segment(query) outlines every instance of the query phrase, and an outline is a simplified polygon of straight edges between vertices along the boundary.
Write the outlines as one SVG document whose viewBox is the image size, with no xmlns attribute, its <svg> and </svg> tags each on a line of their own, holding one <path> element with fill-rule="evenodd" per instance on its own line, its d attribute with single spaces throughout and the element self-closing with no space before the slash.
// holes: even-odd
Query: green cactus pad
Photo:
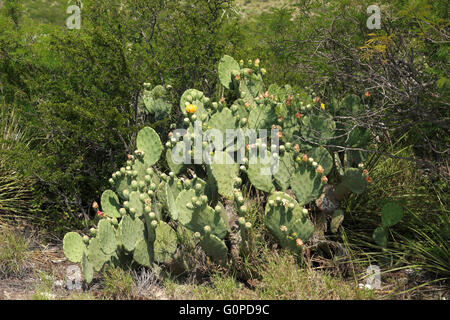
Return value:
<svg viewBox="0 0 450 320">
<path fill-rule="evenodd" d="M 83 252 L 81 263 L 81 267 L 82 273 L 84 279 L 88 284 L 92 282 L 94 274 L 94 271 L 92 263 L 90 262 L 89 261 L 85 252 Z"/>
<path fill-rule="evenodd" d="M 275 124 L 277 120 L 277 116 L 274 109 L 269 105 L 263 105 L 252 109 L 249 114 L 248 124 L 249 128 L 254 129 L 264 129 L 271 130 L 273 124 Z"/>
<path fill-rule="evenodd" d="M 403 216 L 403 209 L 401 205 L 395 202 L 388 202 L 383 206 L 382 211 L 382 226 L 385 227 L 391 227 L 400 222 Z"/>
<path fill-rule="evenodd" d="M 225 55 L 220 61 L 218 66 L 218 70 L 219 78 L 221 83 L 225 88 L 230 89 L 233 81 L 233 73 L 238 72 L 239 74 L 240 70 L 240 67 L 238 63 L 231 57 L 227 55 Z"/>
<path fill-rule="evenodd" d="M 317 173 L 314 168 L 306 164 L 302 164 L 296 171 L 292 177 L 291 184 L 291 188 L 295 195 L 300 205 L 304 205 L 314 200 L 319 198 L 322 192 L 324 184 L 321 179 L 321 175 Z"/>
<path fill-rule="evenodd" d="M 313 158 L 317 163 L 321 165 L 324 169 L 323 175 L 328 175 L 332 169 L 333 167 L 333 159 L 330 153 L 323 147 L 320 146 L 315 148 L 308 152 L 308 156 Z"/>
<path fill-rule="evenodd" d="M 344 212 L 341 210 L 337 210 L 333 213 L 332 218 L 330 225 L 330 228 L 332 233 L 336 233 L 337 232 L 339 227 L 342 223 L 344 219 Z"/>
<path fill-rule="evenodd" d="M 122 239 L 122 244 L 126 250 L 130 252 L 134 250 L 136 243 L 139 239 L 144 237 L 143 233 L 144 229 L 144 223 L 139 219 L 133 219 L 129 216 L 124 216 L 121 221 Z"/>
<path fill-rule="evenodd" d="M 388 230 L 385 228 L 381 226 L 377 228 L 376 228 L 373 234 L 373 238 L 378 245 L 382 247 L 386 247 L 387 246 L 388 236 Z"/>
<path fill-rule="evenodd" d="M 197 111 L 194 113 L 200 118 L 203 114 L 207 114 L 207 111 L 205 110 L 203 102 L 200 101 L 201 98 L 197 99 L 196 97 L 203 97 L 203 92 L 200 91 L 195 89 L 189 89 L 185 91 L 180 100 L 180 109 L 183 114 L 187 114 L 186 109 L 186 103 L 191 103 L 197 106 Z M 192 97 L 192 101 L 188 102 L 188 97 Z"/>
<path fill-rule="evenodd" d="M 175 221 L 177 221 L 179 216 L 178 208 L 176 203 L 176 199 L 177 195 L 167 183 L 165 187 L 168 209 L 171 218 Z"/>
<path fill-rule="evenodd" d="M 65 255 L 68 260 L 74 263 L 80 263 L 82 259 L 83 253 L 86 249 L 86 245 L 84 243 L 82 238 L 78 233 L 74 232 L 69 232 L 64 236 L 63 243 L 63 250 Z"/>
<path fill-rule="evenodd" d="M 136 210 L 135 217 L 142 217 L 144 210 L 145 205 L 144 204 L 141 200 L 140 197 L 141 193 L 137 191 L 134 191 L 130 193 L 130 197 L 129 202 L 130 209 L 132 208 Z M 145 193 L 146 199 L 149 199 L 148 195 L 146 194 Z"/>
<path fill-rule="evenodd" d="M 274 176 L 275 181 L 282 191 L 286 191 L 289 188 L 291 180 L 296 168 L 296 163 L 295 163 L 293 154 L 289 152 L 285 152 L 279 159 L 279 163 L 278 172 L 275 173 Z"/>
<path fill-rule="evenodd" d="M 107 190 L 102 194 L 101 201 L 101 205 L 102 209 L 108 217 L 113 218 L 120 218 L 121 214 L 119 213 L 119 209 L 121 208 L 120 204 L 119 199 L 116 193 L 111 190 Z"/>
<path fill-rule="evenodd" d="M 206 226 L 210 226 L 212 230 L 211 231 L 214 235 L 221 239 L 225 237 L 228 231 L 228 228 L 220 213 L 217 213 L 215 210 L 208 206 L 201 209 L 195 209 L 192 214 L 192 219 L 185 226 L 189 229 L 193 231 L 198 231 L 202 230 Z"/>
<path fill-rule="evenodd" d="M 101 246 L 99 239 L 95 238 L 93 238 L 90 242 L 87 251 L 87 257 L 90 262 L 91 262 L 93 267 L 96 272 L 100 271 L 105 263 L 110 260 L 110 255 L 107 255 L 102 251 Z"/>
<path fill-rule="evenodd" d="M 196 196 L 196 192 L 192 189 L 188 189 L 190 190 L 182 190 L 177 197 L 175 202 L 178 209 L 178 221 L 184 225 L 187 224 L 191 221 L 193 212 L 193 209 L 188 209 L 186 206 L 187 203 L 190 203 L 192 198 Z"/>
<path fill-rule="evenodd" d="M 178 175 L 186 169 L 186 165 L 183 163 L 179 164 L 175 163 L 172 159 L 172 153 L 175 148 L 175 153 L 176 151 L 179 156 L 179 157 L 183 157 L 183 150 L 182 148 L 184 144 L 182 141 L 179 141 L 173 149 L 171 148 L 166 151 L 166 159 L 168 166 L 172 172 L 173 172 Z"/>
<path fill-rule="evenodd" d="M 362 110 L 361 105 L 361 100 L 358 96 L 351 94 L 350 94 L 343 99 L 340 104 L 339 110 L 339 114 L 343 114 L 350 115 L 348 114 L 357 115 Z"/>
<path fill-rule="evenodd" d="M 163 149 L 163 147 L 159 136 L 154 129 L 148 127 L 144 127 L 138 134 L 136 142 L 138 150 L 144 151 L 143 161 L 147 166 L 151 166 L 155 164 L 160 159 Z"/>
<path fill-rule="evenodd" d="M 256 74 L 250 69 L 246 68 L 242 69 L 243 73 L 248 75 L 249 72 L 253 72 L 251 76 L 245 76 L 244 81 L 241 81 L 241 83 L 245 83 L 246 87 L 249 91 L 250 94 L 254 97 L 259 97 L 257 96 L 263 93 L 264 85 L 263 80 L 260 74 Z M 243 88 L 240 85 L 240 89 Z"/>
<path fill-rule="evenodd" d="M 364 176 L 363 175 L 361 170 L 356 168 L 348 168 L 347 170 L 346 168 L 344 175 L 342 179 L 342 184 L 346 187 L 351 191 L 357 194 L 361 194 L 365 189 L 367 183 Z"/>
<path fill-rule="evenodd" d="M 98 237 L 101 247 L 102 251 L 107 255 L 111 255 L 116 251 L 117 247 L 117 243 L 115 230 L 114 228 L 108 220 L 104 219 L 99 222 L 98 227 Z"/>
<path fill-rule="evenodd" d="M 215 151 L 220 145 L 224 148 L 221 150 L 225 150 L 226 146 L 226 129 L 236 129 L 236 119 L 233 115 L 229 108 L 224 108 L 220 111 L 212 115 L 208 123 L 208 128 L 220 130 L 222 134 L 222 139 L 218 143 L 214 141 L 215 136 L 207 136 L 208 142 L 210 138 L 212 143 L 215 147 Z"/>
<path fill-rule="evenodd" d="M 133 254 L 133 259 L 138 263 L 143 266 L 150 267 L 152 266 L 154 259 L 154 255 L 153 246 L 148 243 L 148 241 L 144 238 L 142 238 L 137 241 Z"/>
<path fill-rule="evenodd" d="M 234 102 L 231 108 L 235 107 L 236 109 L 237 107 L 236 116 L 239 116 L 239 119 L 248 118 L 250 110 L 254 107 L 256 107 L 255 105 L 251 105 L 250 102 L 248 107 L 245 106 L 246 101 L 243 99 L 239 99 L 235 101 Z"/>
<path fill-rule="evenodd" d="M 252 156 L 249 162 L 247 174 L 250 181 L 253 186 L 257 189 L 266 192 L 271 192 L 275 189 L 272 180 L 272 168 L 273 160 L 270 153 L 266 151 L 266 155 L 264 159 L 262 159 L 258 156 L 254 161 L 257 163 L 251 163 L 253 158 Z"/>
<path fill-rule="evenodd" d="M 230 199 L 233 197 L 234 183 L 236 178 L 239 174 L 239 166 L 237 163 L 229 164 L 226 163 L 233 163 L 231 156 L 228 153 L 219 151 L 215 153 L 212 164 L 209 167 L 216 183 L 218 190 L 219 194 L 225 197 Z"/>
<path fill-rule="evenodd" d="M 318 115 L 314 115 L 302 117 L 302 121 L 301 134 L 305 139 L 315 143 L 325 144 L 334 136 L 334 132 L 336 128 L 336 124 L 330 116 L 324 114 Z"/>
<path fill-rule="evenodd" d="M 201 238 L 200 244 L 205 253 L 209 256 L 215 261 L 221 265 L 226 265 L 227 259 L 228 250 L 224 242 L 214 235 L 210 234 L 205 236 Z"/>
<path fill-rule="evenodd" d="M 243 103 L 248 102 L 250 105 L 250 110 L 254 108 L 256 108 L 256 104 L 255 97 L 247 86 L 247 85 L 245 81 L 241 81 L 239 85 L 239 92 L 241 99 L 245 102 Z"/>
<path fill-rule="evenodd" d="M 334 155 L 334 163 L 336 167 L 337 171 L 341 177 L 342 176 L 344 175 L 344 167 L 340 159 L 339 153 L 335 152 Z"/>
<path fill-rule="evenodd" d="M 163 222 L 159 222 L 156 228 L 156 239 L 154 243 L 154 258 L 156 262 L 163 263 L 169 263 L 172 259 L 172 257 L 175 252 L 177 248 L 177 234 L 167 223 Z"/>
<path fill-rule="evenodd" d="M 172 105 L 166 101 L 167 96 L 167 92 L 164 87 L 159 85 L 154 88 L 153 90 L 149 91 L 145 91 L 143 97 L 144 104 L 148 112 L 154 115 L 156 121 L 161 120 L 169 116 L 172 108 Z"/>
<path fill-rule="evenodd" d="M 275 192 L 268 198 L 268 202 L 273 201 L 275 205 L 271 206 L 267 203 L 266 207 L 265 224 L 270 231 L 278 240 L 282 247 L 289 248 L 294 251 L 298 250 L 296 243 L 296 239 L 299 238 L 304 242 L 310 238 L 314 231 L 314 227 L 312 224 L 302 212 L 302 208 L 293 198 L 286 194 L 281 192 Z M 287 201 L 295 205 L 294 209 L 290 209 L 282 204 L 283 201 Z M 286 227 L 286 231 L 284 233 L 281 227 Z M 281 203 L 277 202 L 277 198 L 281 199 Z M 295 234 L 295 237 L 290 235 Z M 291 240 L 288 236 L 291 236 Z"/>
</svg>

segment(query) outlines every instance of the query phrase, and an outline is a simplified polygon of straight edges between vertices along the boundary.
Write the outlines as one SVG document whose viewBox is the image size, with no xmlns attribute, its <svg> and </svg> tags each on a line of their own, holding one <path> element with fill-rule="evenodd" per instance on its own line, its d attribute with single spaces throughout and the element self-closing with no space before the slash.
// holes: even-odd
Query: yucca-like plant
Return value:
<svg viewBox="0 0 450 320">
<path fill-rule="evenodd" d="M 21 215 L 28 212 L 29 208 L 29 202 L 31 195 L 31 181 L 25 179 L 15 170 L 9 166 L 9 160 L 15 149 L 20 145 L 26 145 L 26 132 L 20 127 L 18 117 L 14 109 L 10 110 L 3 106 L 0 112 L 0 147 L 2 151 L 0 154 L 0 219 L 13 217 L 15 215 Z"/>
</svg>

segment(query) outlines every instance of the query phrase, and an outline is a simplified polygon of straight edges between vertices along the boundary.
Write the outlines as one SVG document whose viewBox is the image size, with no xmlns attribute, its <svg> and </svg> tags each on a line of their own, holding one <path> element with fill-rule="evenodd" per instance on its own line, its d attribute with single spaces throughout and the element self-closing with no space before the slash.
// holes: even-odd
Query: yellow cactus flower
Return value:
<svg viewBox="0 0 450 320">
<path fill-rule="evenodd" d="M 196 106 L 192 104 L 188 104 L 186 107 L 186 111 L 191 114 L 194 114 L 197 110 L 197 106 Z"/>
</svg>

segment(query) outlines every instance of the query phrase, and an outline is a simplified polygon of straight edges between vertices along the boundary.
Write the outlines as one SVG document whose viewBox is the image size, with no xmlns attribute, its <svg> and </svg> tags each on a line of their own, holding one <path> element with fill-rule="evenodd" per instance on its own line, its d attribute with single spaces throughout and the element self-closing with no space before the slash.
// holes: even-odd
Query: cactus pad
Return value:
<svg viewBox="0 0 450 320">
<path fill-rule="evenodd" d="M 68 260 L 74 263 L 78 263 L 81 262 L 83 254 L 86 249 L 86 245 L 84 243 L 82 238 L 78 233 L 74 232 L 69 232 L 64 236 L 63 243 L 63 250 L 65 255 Z"/>
<path fill-rule="evenodd" d="M 155 130 L 149 127 L 145 127 L 138 134 L 136 143 L 139 150 L 144 152 L 143 160 L 146 165 L 151 166 L 155 164 L 160 158 L 163 150 L 162 144 L 158 134 L 155 131 Z"/>
<path fill-rule="evenodd" d="M 111 190 L 106 190 L 102 195 L 101 199 L 101 203 L 102 209 L 108 217 L 113 218 L 120 218 L 121 214 L 119 213 L 120 205 L 119 199 L 116 193 Z"/>
</svg>

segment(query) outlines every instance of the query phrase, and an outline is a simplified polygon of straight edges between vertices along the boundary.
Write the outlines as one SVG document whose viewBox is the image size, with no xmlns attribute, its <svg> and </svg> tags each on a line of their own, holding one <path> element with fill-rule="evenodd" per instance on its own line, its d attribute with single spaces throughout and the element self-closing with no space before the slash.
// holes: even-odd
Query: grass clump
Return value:
<svg viewBox="0 0 450 320">
<path fill-rule="evenodd" d="M 267 253 L 265 263 L 260 266 L 261 280 L 252 279 L 244 283 L 237 281 L 235 277 L 229 274 L 219 272 L 212 275 L 209 281 L 205 283 L 178 283 L 173 280 L 166 280 L 164 284 L 167 295 L 173 299 L 216 300 L 304 300 L 375 299 L 376 295 L 375 291 L 358 288 L 358 282 L 334 277 L 322 271 L 301 267 L 292 256 L 286 253 Z"/>
<path fill-rule="evenodd" d="M 20 277 L 28 267 L 27 263 L 30 255 L 28 250 L 29 248 L 29 241 L 20 233 L 8 226 L 0 226 L 0 278 L 13 277 Z"/>
<path fill-rule="evenodd" d="M 104 272 L 104 277 L 102 295 L 104 299 L 120 300 L 124 300 L 133 299 L 136 287 L 131 273 L 127 271 L 120 268 L 110 268 Z"/>
</svg>

